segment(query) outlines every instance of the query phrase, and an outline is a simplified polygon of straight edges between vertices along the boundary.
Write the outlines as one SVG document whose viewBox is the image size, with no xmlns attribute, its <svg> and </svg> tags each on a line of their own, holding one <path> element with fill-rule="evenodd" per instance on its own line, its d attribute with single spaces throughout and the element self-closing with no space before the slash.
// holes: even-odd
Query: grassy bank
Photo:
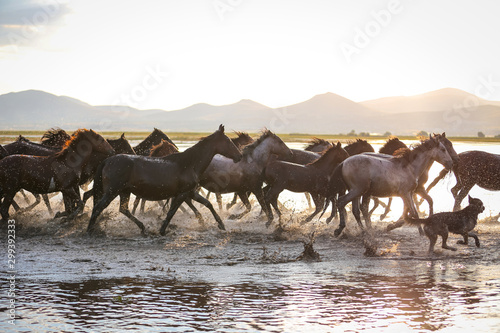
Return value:
<svg viewBox="0 0 500 333">
<path fill-rule="evenodd" d="M 387 136 L 371 136 L 367 137 L 331 134 L 312 134 L 293 133 L 289 134 L 278 134 L 286 142 L 308 142 L 312 137 L 316 137 L 331 141 L 338 141 L 344 142 L 358 138 L 362 138 L 371 141 L 382 141 L 387 139 Z M 3 144 L 15 141 L 20 134 L 37 143 L 45 131 L 8 131 L 4 130 L 0 132 L 0 144 Z M 200 138 L 210 134 L 209 132 L 168 132 L 167 135 L 174 141 L 196 141 Z M 484 138 L 472 137 L 448 137 L 453 141 L 483 143 L 500 143 L 500 138 L 488 137 Z M 151 132 L 144 132 L 126 132 L 126 138 L 129 140 L 141 140 L 148 136 Z M 101 134 L 106 138 L 117 138 L 124 132 L 102 132 Z M 402 140 L 415 140 L 416 136 L 397 136 Z M 253 137 L 258 137 L 260 133 L 249 133 Z M 226 133 L 231 137 L 235 136 L 232 132 Z"/>
</svg>

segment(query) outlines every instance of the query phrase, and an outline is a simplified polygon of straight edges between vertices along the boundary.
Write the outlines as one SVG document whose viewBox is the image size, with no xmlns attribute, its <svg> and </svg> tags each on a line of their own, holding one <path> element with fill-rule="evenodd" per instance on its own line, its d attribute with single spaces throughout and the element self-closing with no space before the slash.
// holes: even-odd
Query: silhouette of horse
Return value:
<svg viewBox="0 0 500 333">
<path fill-rule="evenodd" d="M 412 195 L 418 184 L 418 178 L 430 162 L 437 161 L 449 169 L 454 163 L 440 137 L 436 136 L 432 137 L 421 143 L 412 150 L 408 149 L 397 157 L 384 156 L 377 154 L 362 154 L 349 157 L 334 170 L 329 183 L 329 197 L 334 200 L 337 193 L 343 193 L 346 187 L 349 190 L 347 194 L 339 197 L 337 203 L 340 214 L 340 225 L 335 231 L 335 236 L 339 235 L 345 227 L 346 212 L 345 205 L 349 202 L 354 202 L 352 211 L 360 227 L 363 228 L 359 212 L 359 197 L 364 198 L 361 207 L 367 227 L 372 226 L 368 212 L 368 205 L 370 196 L 382 197 L 399 196 L 403 199 L 405 217 L 409 211 L 411 216 L 419 218 L 413 201 Z M 393 227 L 387 229 L 392 231 Z"/>
<path fill-rule="evenodd" d="M 310 140 L 308 144 L 304 149 L 306 151 L 314 152 L 319 153 L 323 152 L 333 146 L 334 145 L 330 142 L 326 140 L 315 137 L 311 140 Z"/>
<path fill-rule="evenodd" d="M 458 154 L 458 162 L 454 164 L 453 171 L 457 181 L 456 185 L 451 190 L 452 194 L 455 200 L 453 211 L 460 211 L 461 203 L 475 184 L 486 190 L 495 191 L 500 190 L 500 155 L 481 151 L 467 151 Z M 427 188 L 427 192 L 438 183 L 450 170 L 443 169 L 440 173 Z"/>
<path fill-rule="evenodd" d="M 228 137 L 224 133 L 224 126 L 220 125 L 219 129 L 183 152 L 160 158 L 126 155 L 117 155 L 109 158 L 99 166 L 94 182 L 94 206 L 87 230 L 91 234 L 95 229 L 97 218 L 113 199 L 120 195 L 120 212 L 129 218 L 145 233 L 145 228 L 142 222 L 130 213 L 128 206 L 131 193 L 149 200 L 161 200 L 173 197 L 172 203 L 160 230 L 160 234 L 164 235 L 166 228 L 179 207 L 186 199 L 191 198 L 209 208 L 217 222 L 220 229 L 225 230 L 224 224 L 213 208 L 209 201 L 196 192 L 200 177 L 216 154 L 221 154 L 230 158 L 235 162 L 239 161 L 242 157 L 241 153 Z"/>
<path fill-rule="evenodd" d="M 165 140 L 169 142 L 176 147 L 177 147 L 169 138 L 167 135 L 160 130 L 156 128 L 154 128 L 153 132 L 140 143 L 136 146 L 134 148 L 135 153 L 138 155 L 145 156 L 149 156 L 151 152 L 152 147 L 161 143 L 161 140 Z"/>
<path fill-rule="evenodd" d="M 58 128 L 52 128 L 48 130 L 42 135 L 41 141 L 41 145 L 59 148 L 61 148 L 69 139 L 70 141 L 71 137 L 65 130 Z"/>
<path fill-rule="evenodd" d="M 0 160 L 0 195 L 3 199 L 0 209 L 3 221 L 8 220 L 9 216 L 8 210 L 16 193 L 21 189 L 25 189 L 33 193 L 48 193 L 62 191 L 66 204 L 77 202 L 78 209 L 74 209 L 70 218 L 74 217 L 82 207 L 79 193 L 75 190 L 80 182 L 82 171 L 88 163 L 93 154 L 98 153 L 109 155 L 114 153 L 112 147 L 98 134 L 91 130 L 82 129 L 76 132 L 60 151 L 49 156 L 10 155 Z"/>
<path fill-rule="evenodd" d="M 263 171 L 273 153 L 281 157 L 289 156 L 293 153 L 290 150 L 280 138 L 269 130 L 265 130 L 261 136 L 253 143 L 247 146 L 243 150 L 243 157 L 241 161 L 235 164 L 228 159 L 222 156 L 215 156 L 211 163 L 203 174 L 200 180 L 200 185 L 210 191 L 218 193 L 229 193 L 236 192 L 246 207 L 245 211 L 237 215 L 230 216 L 230 218 L 240 218 L 246 214 L 252 209 L 248 197 L 247 192 L 253 193 L 264 211 L 269 218 L 267 207 L 265 203 L 262 187 L 264 179 L 263 175 Z"/>
<path fill-rule="evenodd" d="M 281 213 L 278 207 L 277 200 L 280 193 L 286 189 L 295 192 L 307 192 L 311 194 L 316 206 L 316 211 L 310 216 L 314 216 L 321 211 L 324 205 L 324 198 L 319 194 L 327 181 L 328 177 L 336 166 L 350 155 L 341 147 L 340 142 L 331 147 L 323 153 L 321 157 L 315 161 L 306 165 L 297 164 L 281 161 L 274 161 L 269 163 L 265 169 L 265 181 L 268 185 L 265 198 L 270 217 L 266 225 L 269 226 L 273 221 L 272 211 L 270 205 L 273 205 L 281 223 Z M 310 221 L 313 217 L 309 217 L 306 221 Z"/>
<path fill-rule="evenodd" d="M 352 156 L 363 153 L 368 152 L 374 152 L 374 148 L 365 140 L 359 138 L 353 141 L 349 141 L 345 147 L 344 148 L 350 156 Z"/>
</svg>

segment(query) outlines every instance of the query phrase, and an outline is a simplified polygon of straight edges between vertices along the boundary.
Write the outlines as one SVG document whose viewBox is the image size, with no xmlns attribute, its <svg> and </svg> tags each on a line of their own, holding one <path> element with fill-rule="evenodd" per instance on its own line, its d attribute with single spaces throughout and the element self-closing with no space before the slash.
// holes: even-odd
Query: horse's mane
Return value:
<svg viewBox="0 0 500 333">
<path fill-rule="evenodd" d="M 421 152 L 427 151 L 431 149 L 436 146 L 436 141 L 435 141 L 431 139 L 426 139 L 428 140 L 420 141 L 422 142 L 409 146 L 412 148 L 401 148 L 395 151 L 393 156 L 399 159 L 405 163 L 409 163 L 414 159 L 415 155 L 419 154 Z"/>
<path fill-rule="evenodd" d="M 358 138 L 353 140 L 348 140 L 346 143 L 346 147 L 353 146 L 351 145 L 358 144 L 362 144 L 360 143 L 368 144 L 368 141 L 363 139 Z"/>
<path fill-rule="evenodd" d="M 342 147 L 339 146 L 339 147 L 335 144 L 333 144 L 333 145 L 327 148 L 318 154 L 322 155 L 317 159 L 305 165 L 312 165 L 321 164 L 324 160 L 328 158 L 328 155 L 332 153 L 336 150 L 343 150 L 345 151 Z M 346 157 L 348 156 L 348 153 L 346 152 L 347 156 Z"/>
<path fill-rule="evenodd" d="M 400 149 L 404 148 L 408 148 L 406 144 L 405 144 L 396 137 L 392 137 L 379 149 L 379 153 L 388 154 L 388 155 L 392 155 L 397 151 Z"/>
<path fill-rule="evenodd" d="M 373 147 L 369 144 L 367 140 L 361 139 L 357 138 L 359 139 L 353 140 L 351 140 L 347 141 L 347 145 L 343 148 L 351 155 L 353 155 L 353 153 L 360 153 L 358 152 L 353 152 L 353 149 L 357 146 L 361 147 L 365 147 L 369 149 L 370 150 L 361 150 L 361 152 L 365 152 L 369 151 L 373 152 L 374 151 Z"/>
<path fill-rule="evenodd" d="M 276 135 L 269 130 L 268 129 L 264 129 L 260 137 L 252 143 L 244 147 L 242 151 L 242 155 L 244 156 L 251 155 L 258 145 L 267 138 L 271 136 L 272 136 Z"/>
<path fill-rule="evenodd" d="M 63 143 L 70 139 L 71 137 L 66 131 L 60 128 L 51 128 L 45 132 L 42 136 L 41 140 L 41 144 L 51 146 L 58 145 L 59 142 L 63 142 Z"/>
<path fill-rule="evenodd" d="M 84 129 L 79 129 L 73 133 L 70 139 L 65 142 L 60 151 L 59 151 L 52 155 L 57 158 L 65 156 L 68 152 L 73 151 L 77 150 L 76 149 L 77 144 L 81 141 L 83 136 L 87 133 L 96 133 L 92 130 Z"/>
<path fill-rule="evenodd" d="M 329 141 L 320 138 L 314 137 L 309 142 L 308 146 L 305 147 L 304 150 L 309 151 L 310 151 L 315 147 L 318 145 L 331 145 Z"/>
<path fill-rule="evenodd" d="M 235 131 L 234 133 L 238 136 L 235 138 L 231 138 L 231 141 L 236 145 L 240 147 L 250 144 L 254 142 L 253 138 L 247 133 L 245 132 Z"/>
</svg>

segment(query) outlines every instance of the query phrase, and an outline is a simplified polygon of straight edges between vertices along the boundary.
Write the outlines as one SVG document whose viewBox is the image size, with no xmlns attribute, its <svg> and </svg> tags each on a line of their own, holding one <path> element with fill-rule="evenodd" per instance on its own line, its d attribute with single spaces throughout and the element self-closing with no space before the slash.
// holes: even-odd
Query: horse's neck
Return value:
<svg viewBox="0 0 500 333">
<path fill-rule="evenodd" d="M 88 150 L 83 148 L 82 151 L 77 152 L 71 147 L 67 147 L 64 152 L 60 154 L 56 154 L 56 155 L 52 157 L 56 161 L 67 167 L 65 168 L 74 169 L 77 173 L 81 173 L 82 168 L 88 163 L 92 155 L 92 149 Z M 74 144 L 77 146 L 77 143 Z"/>
<path fill-rule="evenodd" d="M 192 170 L 198 175 L 201 175 L 206 169 L 216 154 L 215 149 L 209 142 L 201 141 L 192 147 L 188 149 L 181 153 L 183 158 L 183 162 L 189 165 L 186 165 L 187 168 L 191 163 Z"/>
<path fill-rule="evenodd" d="M 271 153 L 271 149 L 268 144 L 267 145 L 266 141 L 262 142 L 256 147 L 254 149 L 248 157 L 248 154 L 245 158 L 246 161 L 251 164 L 261 168 L 264 168 L 267 164 L 272 154 Z"/>
<path fill-rule="evenodd" d="M 414 158 L 412 162 L 410 162 L 411 168 L 415 176 L 418 177 L 430 169 L 430 167 L 434 161 L 433 157 L 432 159 L 431 151 L 425 151 L 427 152 L 418 153 Z"/>
</svg>

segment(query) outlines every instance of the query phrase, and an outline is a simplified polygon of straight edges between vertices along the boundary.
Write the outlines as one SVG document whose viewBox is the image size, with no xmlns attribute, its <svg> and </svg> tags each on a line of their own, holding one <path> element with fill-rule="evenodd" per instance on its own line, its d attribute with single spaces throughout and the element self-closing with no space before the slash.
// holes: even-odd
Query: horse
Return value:
<svg viewBox="0 0 500 333">
<path fill-rule="evenodd" d="M 3 221 L 7 221 L 9 217 L 8 210 L 16 193 L 21 189 L 25 189 L 33 193 L 49 193 L 58 191 L 62 192 L 66 203 L 77 203 L 77 209 L 73 210 L 69 218 L 74 218 L 82 207 L 79 193 L 75 189 L 79 183 L 82 171 L 94 153 L 109 155 L 114 153 L 112 147 L 98 134 L 92 130 L 81 129 L 77 131 L 59 152 L 46 156 L 11 155 L 0 160 L 0 196 L 3 200 L 0 207 L 0 212 Z"/>
<path fill-rule="evenodd" d="M 9 155 L 24 155 L 43 156 L 47 156 L 55 153 L 59 151 L 61 147 L 53 147 L 40 144 L 32 142 L 21 136 L 17 140 L 11 143 L 7 144 L 3 146 Z"/>
<path fill-rule="evenodd" d="M 243 157 L 241 161 L 235 164 L 225 157 L 219 156 L 215 156 L 205 172 L 202 175 L 200 179 L 200 185 L 210 191 L 218 193 L 229 193 L 236 192 L 246 207 L 245 211 L 237 215 L 230 215 L 231 219 L 236 218 L 238 219 L 250 212 L 251 206 L 248 197 L 247 192 L 253 193 L 269 219 L 269 214 L 264 199 L 262 187 L 264 179 L 263 172 L 272 154 L 282 157 L 290 156 L 292 152 L 280 138 L 269 130 L 265 130 L 257 140 L 243 149 Z"/>
<path fill-rule="evenodd" d="M 51 128 L 44 133 L 41 138 L 40 143 L 45 146 L 60 148 L 72 137 L 64 130 L 59 128 Z"/>
<path fill-rule="evenodd" d="M 156 128 L 154 128 L 153 132 L 140 143 L 134 147 L 134 150 L 137 155 L 145 156 L 149 156 L 151 152 L 152 147 L 161 143 L 161 140 L 165 140 L 169 142 L 176 147 L 177 147 L 170 139 L 167 135 L 160 130 Z"/>
<path fill-rule="evenodd" d="M 379 149 L 379 153 L 391 156 L 400 149 L 405 149 L 409 147 L 396 137 L 392 137 Z M 392 202 L 392 197 L 389 197 L 387 205 L 383 203 L 377 198 L 375 197 L 371 199 L 374 201 L 374 205 L 369 213 L 371 216 L 380 203 L 385 209 L 384 213 L 380 217 L 381 222 L 387 216 L 390 211 L 390 209 Z"/>
<path fill-rule="evenodd" d="M 269 226 L 273 220 L 271 205 L 273 206 L 281 221 L 281 213 L 278 207 L 277 200 L 280 193 L 286 189 L 295 192 L 307 192 L 311 194 L 316 206 L 316 211 L 305 221 L 310 221 L 316 214 L 320 212 L 324 204 L 324 198 L 319 195 L 320 190 L 328 180 L 328 177 L 336 166 L 350 155 L 341 147 L 341 145 L 339 141 L 337 145 L 333 145 L 324 152 L 320 158 L 313 162 L 306 165 L 295 164 L 281 161 L 274 161 L 269 163 L 265 169 L 265 182 L 269 185 L 265 195 L 265 201 L 270 214 L 270 218 L 266 225 Z"/>
<path fill-rule="evenodd" d="M 231 141 L 235 144 L 237 148 L 241 150 L 246 146 L 254 142 L 254 139 L 247 134 L 249 133 L 236 131 L 234 133 L 238 136 L 234 138 L 231 138 Z M 231 202 L 226 205 L 226 210 L 228 210 L 233 206 L 235 205 L 237 201 L 238 195 L 235 193 Z M 215 193 L 216 197 L 216 200 L 218 204 L 219 210 L 222 211 L 222 197 L 220 193 Z M 211 192 L 208 192 L 206 196 L 208 200 Z"/>
<path fill-rule="evenodd" d="M 212 213 L 217 222 L 220 229 L 225 230 L 224 224 L 213 208 L 209 201 L 196 192 L 200 177 L 216 154 L 220 154 L 232 159 L 235 163 L 242 159 L 241 152 L 224 133 L 224 126 L 220 125 L 218 130 L 184 151 L 161 158 L 154 158 L 141 156 L 123 155 L 116 155 L 105 160 L 98 168 L 94 182 L 94 206 L 87 230 L 88 234 L 95 231 L 97 218 L 108 205 L 119 195 L 120 199 L 120 212 L 129 218 L 141 229 L 141 233 L 145 234 L 144 224 L 131 214 L 128 208 L 130 193 L 149 200 L 160 200 L 174 198 L 159 233 L 163 236 L 167 227 L 179 207 L 186 199 L 190 198 L 205 205 Z"/>
<path fill-rule="evenodd" d="M 334 145 L 330 142 L 326 140 L 315 137 L 310 140 L 308 144 L 304 149 L 306 151 L 321 153 L 333 146 Z"/>
<path fill-rule="evenodd" d="M 349 202 L 353 202 L 353 213 L 360 227 L 364 230 L 359 213 L 359 198 L 364 198 L 360 208 L 365 218 L 366 227 L 371 227 L 370 217 L 368 213 L 368 205 L 370 196 L 383 197 L 399 196 L 403 199 L 405 215 L 410 212 L 411 216 L 419 217 L 413 201 L 412 195 L 418 184 L 418 178 L 431 161 L 436 161 L 449 170 L 453 165 L 453 161 L 440 137 L 431 135 L 428 140 L 422 142 L 411 150 L 406 150 L 398 156 L 388 156 L 382 157 L 375 154 L 361 154 L 349 157 L 335 168 L 331 176 L 328 186 L 329 197 L 334 201 L 336 195 L 348 189 L 348 193 L 338 198 L 337 203 L 340 214 L 340 223 L 334 234 L 338 237 L 344 229 L 346 216 L 345 205 Z M 387 229 L 392 231 L 393 227 Z"/>
<path fill-rule="evenodd" d="M 178 148 L 171 143 L 163 139 L 162 140 L 158 145 L 154 145 L 151 150 L 150 157 L 164 157 L 179 152 Z M 134 202 L 133 205 L 132 214 L 135 214 L 137 208 L 141 200 L 141 198 L 140 197 L 136 197 Z M 142 199 L 142 202 L 140 210 L 142 214 L 144 211 L 146 200 Z M 195 214 L 198 216 L 196 213 Z"/>
<path fill-rule="evenodd" d="M 494 191 L 500 190 L 500 155 L 481 151 L 468 151 L 458 154 L 459 162 L 454 164 L 453 170 L 457 183 L 451 190 L 453 196 L 455 200 L 453 211 L 460 211 L 461 203 L 475 184 L 482 188 L 487 190 Z M 445 169 L 440 172 L 440 173 L 427 188 L 428 192 L 440 180 L 450 171 Z"/>
<path fill-rule="evenodd" d="M 346 146 L 344 148 L 350 156 L 352 156 L 367 152 L 374 152 L 374 147 L 365 140 L 361 139 L 357 139 L 352 141 L 348 141 Z"/>
</svg>

